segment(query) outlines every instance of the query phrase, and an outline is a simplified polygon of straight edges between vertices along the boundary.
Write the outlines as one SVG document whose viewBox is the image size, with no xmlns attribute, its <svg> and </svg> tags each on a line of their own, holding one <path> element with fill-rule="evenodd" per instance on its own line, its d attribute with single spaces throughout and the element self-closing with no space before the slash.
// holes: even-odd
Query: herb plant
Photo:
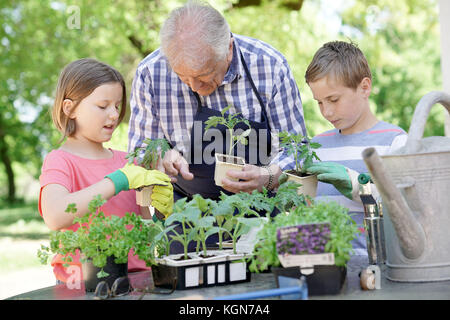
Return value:
<svg viewBox="0 0 450 320">
<path fill-rule="evenodd" d="M 297 226 L 296 232 L 290 232 L 285 234 L 280 231 L 283 229 L 277 229 L 277 253 L 302 254 L 315 254 L 324 253 L 326 244 L 328 242 L 330 235 L 330 229 L 328 223 L 314 223 L 312 224 L 305 224 Z"/>
<path fill-rule="evenodd" d="M 111 216 L 106 216 L 99 208 L 106 202 L 99 194 L 89 203 L 88 208 L 89 212 L 83 216 L 74 218 L 74 223 L 79 224 L 79 228 L 75 231 L 70 230 L 64 231 L 52 231 L 50 234 L 50 248 L 42 245 L 40 250 L 38 250 L 38 256 L 43 264 L 47 264 L 50 254 L 60 254 L 64 256 L 62 260 L 67 263 L 74 261 L 72 256 L 78 249 L 80 252 L 80 261 L 85 262 L 91 259 L 94 266 L 101 268 L 101 271 L 96 276 L 100 278 L 108 276 L 103 270 L 109 256 L 114 256 L 115 263 L 126 263 L 128 260 L 128 255 L 131 249 L 134 249 L 135 253 L 149 265 L 155 262 L 154 251 L 150 249 L 148 237 L 151 229 L 150 225 L 145 223 L 142 218 L 134 213 L 126 213 L 125 217 Z M 65 211 L 71 213 L 76 213 L 76 209 L 75 204 L 70 204 Z"/>
<path fill-rule="evenodd" d="M 262 230 L 258 233 L 259 241 L 255 247 L 249 266 L 250 271 L 254 272 L 265 271 L 270 265 L 275 267 L 280 265 L 277 252 L 277 229 L 281 227 L 290 226 L 294 226 L 302 224 L 328 222 L 330 226 L 330 239 L 325 246 L 325 252 L 329 252 L 334 253 L 336 266 L 345 266 L 350 257 L 352 250 L 352 246 L 351 241 L 356 238 L 357 234 L 360 232 L 355 222 L 348 213 L 348 209 L 331 200 L 330 202 L 313 202 L 311 206 L 298 206 L 286 214 L 280 213 L 269 222 L 265 224 Z"/>
<path fill-rule="evenodd" d="M 317 149 L 321 147 L 321 144 L 317 143 L 311 142 L 311 139 L 300 134 L 295 134 L 284 131 L 279 133 L 280 145 L 289 155 L 293 155 L 295 160 L 295 171 L 299 174 L 305 174 L 306 168 L 312 164 L 314 159 L 320 161 L 320 159 L 317 155 L 313 149 Z"/>
<path fill-rule="evenodd" d="M 238 142 L 244 145 L 248 144 L 247 137 L 250 135 L 251 131 L 250 125 L 248 120 L 241 117 L 239 113 L 233 114 L 229 114 L 226 118 L 225 114 L 230 108 L 232 106 L 228 106 L 221 111 L 221 116 L 213 116 L 209 117 L 207 121 L 205 121 L 206 126 L 205 131 L 212 127 L 215 127 L 220 124 L 225 126 L 230 134 L 230 147 L 229 145 L 228 155 L 232 155 L 233 148 Z M 244 123 L 250 128 L 235 136 L 235 126 L 239 123 Z"/>
</svg>

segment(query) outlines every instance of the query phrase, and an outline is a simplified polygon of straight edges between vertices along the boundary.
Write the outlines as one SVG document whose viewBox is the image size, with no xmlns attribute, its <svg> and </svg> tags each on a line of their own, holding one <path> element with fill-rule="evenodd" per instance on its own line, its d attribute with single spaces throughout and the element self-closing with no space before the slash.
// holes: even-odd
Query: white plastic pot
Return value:
<svg viewBox="0 0 450 320">
<path fill-rule="evenodd" d="M 245 164 L 245 160 L 241 157 L 232 156 L 230 155 L 220 154 L 216 153 L 215 156 L 216 163 L 214 179 L 217 186 L 222 186 L 222 179 L 227 178 L 234 181 L 238 181 L 238 179 L 234 179 L 226 175 L 227 170 L 231 170 L 242 171 Z"/>
<path fill-rule="evenodd" d="M 147 206 L 147 207 L 151 205 L 152 199 L 151 201 L 151 196 L 153 188 L 153 186 L 147 186 L 136 190 L 136 203 L 139 205 L 144 207 Z"/>
<path fill-rule="evenodd" d="M 298 176 L 285 172 L 284 172 L 288 177 L 288 181 L 293 181 L 302 185 L 298 188 L 297 192 L 298 194 L 302 194 L 310 196 L 312 198 L 316 197 L 318 181 L 317 179 L 317 175 L 311 175 L 303 177 Z"/>
</svg>

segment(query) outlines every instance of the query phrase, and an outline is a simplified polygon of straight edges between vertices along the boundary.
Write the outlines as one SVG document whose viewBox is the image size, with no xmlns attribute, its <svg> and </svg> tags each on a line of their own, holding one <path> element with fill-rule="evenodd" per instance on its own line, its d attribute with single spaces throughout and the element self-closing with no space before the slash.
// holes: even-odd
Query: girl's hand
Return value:
<svg viewBox="0 0 450 320">
<path fill-rule="evenodd" d="M 174 196 L 173 195 L 173 187 L 170 182 L 167 186 L 163 186 L 155 185 L 151 195 L 152 203 L 151 205 L 163 215 L 165 220 L 173 211 Z"/>
<path fill-rule="evenodd" d="M 115 194 L 117 194 L 121 191 L 125 191 L 131 189 L 135 189 L 146 186 L 155 185 L 166 186 L 170 184 L 170 178 L 164 173 L 160 171 L 156 170 L 148 170 L 142 167 L 137 166 L 133 164 L 126 164 L 123 168 L 119 169 L 112 173 L 106 176 L 113 181 L 115 188 Z"/>
</svg>

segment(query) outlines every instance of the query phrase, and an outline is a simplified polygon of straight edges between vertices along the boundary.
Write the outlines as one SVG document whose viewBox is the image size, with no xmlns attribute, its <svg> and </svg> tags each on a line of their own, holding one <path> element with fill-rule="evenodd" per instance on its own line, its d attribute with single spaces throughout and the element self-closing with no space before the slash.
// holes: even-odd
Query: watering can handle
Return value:
<svg viewBox="0 0 450 320">
<path fill-rule="evenodd" d="M 427 118 L 428 118 L 429 113 L 432 106 L 438 103 L 442 104 L 447 110 L 450 114 L 450 95 L 444 92 L 440 91 L 432 91 L 423 96 L 418 103 L 415 109 L 409 130 L 408 135 L 408 139 L 406 143 L 405 149 L 406 153 L 416 153 L 418 149 L 418 142 L 422 139 Z"/>
</svg>

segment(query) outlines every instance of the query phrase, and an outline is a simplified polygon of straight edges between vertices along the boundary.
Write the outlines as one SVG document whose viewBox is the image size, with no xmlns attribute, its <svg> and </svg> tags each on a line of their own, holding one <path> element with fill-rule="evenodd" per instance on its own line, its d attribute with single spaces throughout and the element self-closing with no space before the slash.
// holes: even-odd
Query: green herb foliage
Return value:
<svg viewBox="0 0 450 320">
<path fill-rule="evenodd" d="M 325 247 L 325 252 L 329 252 L 334 253 L 336 266 L 345 266 L 350 257 L 352 250 L 352 246 L 351 242 L 357 235 L 360 232 L 355 222 L 348 213 L 349 210 L 335 202 L 316 202 L 309 206 L 302 205 L 292 209 L 287 213 L 280 213 L 270 221 L 264 225 L 263 229 L 258 234 L 259 240 L 254 250 L 253 255 L 250 260 L 249 269 L 253 272 L 265 271 L 270 266 L 280 266 L 277 253 L 276 245 L 277 241 L 276 237 L 278 228 L 288 226 L 293 226 L 303 224 L 329 222 L 331 231 L 330 239 Z"/>
<path fill-rule="evenodd" d="M 81 262 L 92 260 L 93 265 L 100 268 L 104 267 L 108 257 L 113 256 L 116 263 L 126 263 L 128 260 L 128 255 L 131 249 L 142 259 L 149 265 L 156 263 L 155 254 L 156 242 L 150 243 L 149 239 L 154 233 L 154 223 L 145 221 L 134 213 L 126 213 L 124 217 L 113 216 L 107 216 L 99 209 L 106 202 L 99 194 L 88 204 L 89 212 L 83 216 L 74 218 L 74 224 L 79 224 L 79 228 L 75 231 L 70 230 L 62 231 L 52 231 L 50 234 L 50 248 L 42 245 L 40 250 L 38 250 L 38 256 L 43 264 L 47 264 L 50 254 L 60 254 L 64 256 L 62 260 L 67 263 L 74 261 L 72 256 L 79 249 Z M 76 213 L 76 209 L 75 204 L 70 204 L 67 208 L 65 212 Z M 109 275 L 102 269 L 97 275 L 100 278 Z"/>
</svg>

